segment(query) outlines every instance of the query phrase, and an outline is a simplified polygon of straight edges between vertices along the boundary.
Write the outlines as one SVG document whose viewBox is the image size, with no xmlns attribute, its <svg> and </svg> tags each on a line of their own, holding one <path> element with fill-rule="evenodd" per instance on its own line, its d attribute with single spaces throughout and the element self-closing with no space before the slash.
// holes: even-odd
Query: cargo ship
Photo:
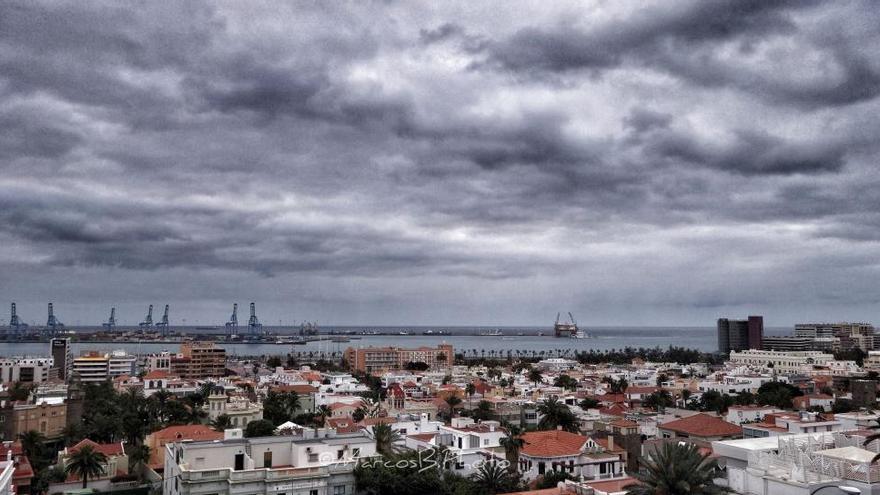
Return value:
<svg viewBox="0 0 880 495">
<path fill-rule="evenodd" d="M 554 326 L 554 336 L 558 338 L 576 338 L 579 334 L 579 329 L 577 324 L 571 313 L 569 311 L 568 315 L 570 319 L 566 322 L 560 320 L 560 313 L 558 313 Z"/>
</svg>

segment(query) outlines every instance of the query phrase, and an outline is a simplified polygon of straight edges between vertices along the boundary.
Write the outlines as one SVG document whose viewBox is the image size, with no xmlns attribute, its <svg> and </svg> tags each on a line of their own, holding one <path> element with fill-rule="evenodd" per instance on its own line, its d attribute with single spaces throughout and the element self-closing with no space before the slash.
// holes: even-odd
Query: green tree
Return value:
<svg viewBox="0 0 880 495">
<path fill-rule="evenodd" d="M 272 356 L 267 359 L 266 364 L 267 367 L 273 370 L 278 367 L 282 367 L 282 362 L 281 357 L 276 355 L 277 356 Z"/>
<path fill-rule="evenodd" d="M 574 390 L 577 388 L 578 384 L 577 380 L 566 374 L 561 374 L 556 378 L 554 382 L 554 386 L 562 388 L 568 390 Z"/>
<path fill-rule="evenodd" d="M 468 383 L 465 387 L 465 394 L 467 395 L 468 399 L 468 408 L 471 408 L 471 400 L 476 391 L 476 386 L 472 383 Z"/>
<path fill-rule="evenodd" d="M 642 406 L 659 411 L 664 408 L 674 406 L 675 402 L 670 393 L 665 390 L 659 390 L 647 396 L 642 402 Z"/>
<path fill-rule="evenodd" d="M 211 427 L 216 431 L 221 432 L 232 427 L 232 422 L 230 417 L 226 414 L 220 414 L 210 423 Z"/>
<path fill-rule="evenodd" d="M 716 460 L 700 453 L 696 445 L 671 442 L 664 444 L 645 460 L 643 470 L 634 474 L 640 483 L 624 486 L 629 495 L 718 495 L 731 492 L 728 488 L 716 485 L 714 481 L 718 465 Z"/>
<path fill-rule="evenodd" d="M 536 386 L 543 381 L 543 376 L 539 369 L 531 369 L 528 374 L 528 380 Z"/>
<path fill-rule="evenodd" d="M 491 403 L 485 400 L 481 400 L 477 405 L 477 407 L 471 411 L 471 417 L 476 421 L 483 421 L 490 420 L 493 416 Z"/>
<path fill-rule="evenodd" d="M 35 430 L 29 430 L 19 435 L 23 451 L 37 470 L 42 469 L 48 463 L 45 457 L 45 445 L 46 437 L 41 433 Z"/>
<path fill-rule="evenodd" d="M 771 405 L 783 409 L 790 409 L 793 405 L 792 399 L 803 394 L 798 388 L 788 384 L 776 381 L 773 381 L 762 384 L 759 388 L 756 395 L 756 400 L 759 405 Z"/>
<path fill-rule="evenodd" d="M 562 426 L 563 430 L 576 433 L 580 430 L 577 419 L 567 406 L 555 397 L 552 397 L 542 402 L 538 407 L 537 411 L 540 417 L 538 428 L 542 430 L 552 430 Z"/>
<path fill-rule="evenodd" d="M 373 434 L 376 444 L 376 451 L 384 456 L 389 456 L 398 452 L 399 448 L 398 442 L 402 439 L 399 433 L 388 424 L 384 423 L 379 423 L 373 426 Z"/>
<path fill-rule="evenodd" d="M 520 428 L 511 424 L 506 425 L 507 435 L 500 439 L 500 445 L 505 449 L 505 457 L 509 464 L 508 469 L 512 472 L 517 472 L 517 468 L 519 461 L 519 455 L 520 451 L 524 445 L 524 441 L 521 435 L 522 432 Z"/>
<path fill-rule="evenodd" d="M 517 482 L 510 472 L 493 459 L 492 461 L 482 462 L 477 470 L 470 478 L 478 490 L 483 493 L 490 494 L 504 493 L 513 491 L 518 489 Z"/>
<path fill-rule="evenodd" d="M 151 455 L 151 450 L 149 446 L 140 444 L 142 445 L 132 445 L 127 453 L 131 467 L 133 468 L 137 468 L 138 475 L 142 478 L 143 474 L 144 466 L 146 466 L 150 459 Z"/>
<path fill-rule="evenodd" d="M 587 397 L 579 402 L 578 406 L 585 410 L 599 408 L 600 406 L 599 401 L 593 398 Z"/>
<path fill-rule="evenodd" d="M 274 435 L 275 426 L 269 421 L 264 419 L 249 422 L 246 427 L 244 433 L 244 437 L 262 437 Z"/>
<path fill-rule="evenodd" d="M 444 400 L 447 406 L 448 412 L 448 417 L 450 420 L 454 417 L 454 413 L 455 407 L 457 407 L 462 401 L 458 396 L 454 395 L 448 395 Z"/>
<path fill-rule="evenodd" d="M 291 420 L 301 408 L 299 395 L 295 391 L 281 392 L 269 391 L 266 398 L 263 402 L 263 417 L 271 422 L 276 426 Z"/>
<path fill-rule="evenodd" d="M 94 449 L 93 445 L 84 445 L 71 454 L 65 467 L 65 473 L 76 476 L 81 478 L 83 482 L 82 489 L 87 488 L 88 478 L 96 478 L 104 474 L 104 466 L 107 461 L 106 455 Z"/>
<path fill-rule="evenodd" d="M 566 480 L 571 480 L 576 479 L 570 474 L 563 471 L 549 471 L 537 482 L 536 489 L 545 489 L 557 487 L 557 484 Z"/>
</svg>

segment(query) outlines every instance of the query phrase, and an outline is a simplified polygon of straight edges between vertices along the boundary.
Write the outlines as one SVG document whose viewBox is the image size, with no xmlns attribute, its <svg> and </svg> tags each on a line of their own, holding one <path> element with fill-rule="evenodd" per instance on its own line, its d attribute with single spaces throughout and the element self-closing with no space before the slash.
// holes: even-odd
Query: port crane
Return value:
<svg viewBox="0 0 880 495">
<path fill-rule="evenodd" d="M 46 327 L 47 331 L 51 336 L 55 336 L 60 328 L 64 328 L 64 324 L 59 321 L 54 314 L 53 303 L 49 302 L 48 305 L 48 314 Z"/>
<path fill-rule="evenodd" d="M 152 316 L 153 312 L 153 304 L 149 305 L 148 312 L 145 318 L 145 320 L 139 323 L 139 326 L 143 328 L 151 328 L 153 325 L 153 320 Z"/>
<path fill-rule="evenodd" d="M 162 318 L 156 325 L 156 327 L 161 329 L 161 335 L 166 336 L 168 332 L 169 322 L 169 306 L 170 305 L 166 304 L 164 310 Z"/>
<path fill-rule="evenodd" d="M 238 304 L 234 302 L 233 306 L 233 310 L 229 320 L 225 325 L 227 329 L 227 336 L 236 336 L 238 327 L 238 319 L 237 314 Z"/>
<path fill-rule="evenodd" d="M 27 330 L 28 325 L 21 320 L 17 313 L 16 302 L 11 302 L 11 308 L 9 324 L 9 328 L 13 333 L 16 338 L 20 338 L 23 332 Z"/>
<path fill-rule="evenodd" d="M 257 317 L 255 309 L 255 303 L 251 301 L 250 306 L 250 315 L 248 323 L 249 335 L 253 336 L 261 333 L 262 329 L 262 325 Z"/>
<path fill-rule="evenodd" d="M 108 330 L 112 330 L 115 329 L 116 325 L 115 311 L 115 307 L 111 307 L 111 310 L 110 315 L 108 319 L 104 324 L 103 322 L 103 327 Z"/>
</svg>

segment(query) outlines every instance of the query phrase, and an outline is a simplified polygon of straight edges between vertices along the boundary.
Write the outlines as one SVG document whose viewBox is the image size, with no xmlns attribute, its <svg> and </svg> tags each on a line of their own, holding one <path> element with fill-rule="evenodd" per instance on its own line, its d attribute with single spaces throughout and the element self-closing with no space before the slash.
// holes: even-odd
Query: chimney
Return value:
<svg viewBox="0 0 880 495">
<path fill-rule="evenodd" d="M 614 449 L 614 438 L 613 434 L 607 437 L 608 439 L 608 450 L 610 451 Z"/>
</svg>

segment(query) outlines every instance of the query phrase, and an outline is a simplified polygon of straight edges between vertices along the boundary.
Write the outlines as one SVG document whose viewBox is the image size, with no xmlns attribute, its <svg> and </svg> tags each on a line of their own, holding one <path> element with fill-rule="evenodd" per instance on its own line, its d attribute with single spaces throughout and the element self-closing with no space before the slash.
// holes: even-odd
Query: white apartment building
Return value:
<svg viewBox="0 0 880 495">
<path fill-rule="evenodd" d="M 19 382 L 30 383 L 39 383 L 46 382 L 50 377 L 50 371 L 54 366 L 54 360 L 51 358 L 38 358 L 15 357 L 0 359 L 0 382 L 5 383 Z"/>
<path fill-rule="evenodd" d="M 354 467 L 358 460 L 375 456 L 375 442 L 362 432 L 347 434 L 336 434 L 334 430 L 318 430 L 306 429 L 298 436 L 276 436 L 252 438 L 241 438 L 241 430 L 227 430 L 227 438 L 221 441 L 199 441 L 166 444 L 163 494 L 168 495 L 194 495 L 205 494 L 232 495 L 355 495 Z"/>
<path fill-rule="evenodd" d="M 829 488 L 821 493 L 859 493 L 866 495 L 880 492 L 880 465 L 872 464 L 871 460 L 876 452 L 876 444 L 870 451 L 861 447 L 864 437 L 839 433 L 812 434 L 719 441 L 712 443 L 712 449 L 727 474 L 726 484 L 736 493 L 746 493 L 756 495 L 810 495 L 826 487 L 846 487 L 845 490 Z"/>
<path fill-rule="evenodd" d="M 117 350 L 110 353 L 103 354 L 96 352 L 92 352 L 79 356 L 73 360 L 72 372 L 79 374 L 81 382 L 98 382 L 124 375 L 129 375 L 133 376 L 135 373 L 135 367 L 136 357 L 121 350 Z"/>
<path fill-rule="evenodd" d="M 12 458 L 12 449 L 8 448 L 5 460 L 0 461 L 0 495 L 15 495 L 16 491 L 12 483 L 16 463 Z"/>
<path fill-rule="evenodd" d="M 561 358 L 550 358 L 539 361 L 536 365 L 539 369 L 546 371 L 561 372 L 571 370 L 578 366 L 578 362 L 573 360 Z"/>
<path fill-rule="evenodd" d="M 740 375 L 729 375 L 713 380 L 703 380 L 698 382 L 698 389 L 700 393 L 711 391 L 715 391 L 724 394 L 728 394 L 732 395 L 744 392 L 755 392 L 765 383 L 773 381 L 773 377 L 768 375 L 752 375 L 748 376 Z"/>
<path fill-rule="evenodd" d="M 751 349 L 742 351 L 732 351 L 730 355 L 729 364 L 735 366 L 743 366 L 767 368 L 772 362 L 772 369 L 779 373 L 810 373 L 814 366 L 828 366 L 829 362 L 834 361 L 834 355 L 818 351 L 776 351 Z"/>
<path fill-rule="evenodd" d="M 422 415 L 424 426 L 420 426 L 421 432 L 410 432 L 405 439 L 405 446 L 410 449 L 423 451 L 443 447 L 448 450 L 449 459 L 453 461 L 448 470 L 460 475 L 467 476 L 474 473 L 479 467 L 481 462 L 494 457 L 503 458 L 503 449 L 500 444 L 501 439 L 506 437 L 506 433 L 497 421 L 487 421 L 476 424 L 472 418 L 453 418 L 451 424 L 447 426 L 437 422 L 428 422 L 426 415 Z M 430 431 L 436 424 L 436 431 Z"/>
<path fill-rule="evenodd" d="M 741 425 L 744 438 L 756 438 L 774 436 L 793 435 L 841 431 L 841 422 L 836 419 L 823 419 L 813 412 L 802 412 L 798 413 L 772 413 L 765 416 L 762 422 Z"/>
</svg>

